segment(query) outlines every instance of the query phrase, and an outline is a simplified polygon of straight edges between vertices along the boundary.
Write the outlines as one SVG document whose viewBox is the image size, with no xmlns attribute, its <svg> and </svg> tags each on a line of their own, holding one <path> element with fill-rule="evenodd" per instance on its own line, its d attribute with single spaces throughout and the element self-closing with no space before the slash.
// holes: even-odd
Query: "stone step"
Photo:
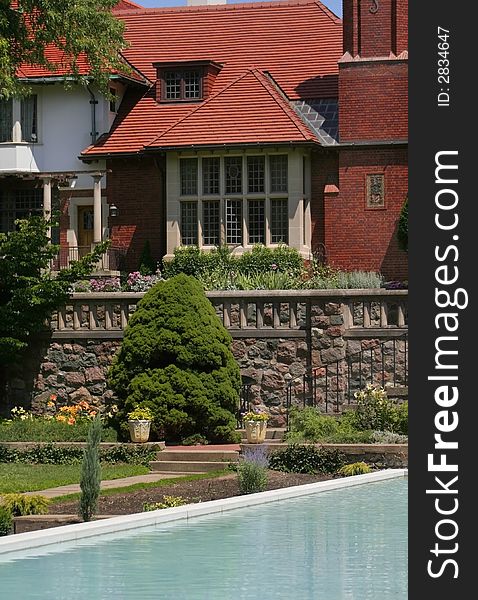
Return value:
<svg viewBox="0 0 478 600">
<path fill-rule="evenodd" d="M 266 439 L 271 441 L 274 440 L 279 440 L 279 441 L 283 439 L 286 432 L 286 428 L 267 428 L 266 433 Z M 241 438 L 246 439 L 246 433 L 244 427 L 241 429 L 235 430 L 241 434 Z"/>
<path fill-rule="evenodd" d="M 170 450 L 166 449 L 157 453 L 156 461 L 162 462 L 165 461 L 177 461 L 226 462 L 234 462 L 238 460 L 238 451 L 212 450 L 187 450 Z"/>
<path fill-rule="evenodd" d="M 160 461 L 153 461 L 149 462 L 152 472 L 183 473 L 202 473 L 214 471 L 219 471 L 227 469 L 228 462 L 216 461 L 169 461 L 164 460 Z"/>
</svg>

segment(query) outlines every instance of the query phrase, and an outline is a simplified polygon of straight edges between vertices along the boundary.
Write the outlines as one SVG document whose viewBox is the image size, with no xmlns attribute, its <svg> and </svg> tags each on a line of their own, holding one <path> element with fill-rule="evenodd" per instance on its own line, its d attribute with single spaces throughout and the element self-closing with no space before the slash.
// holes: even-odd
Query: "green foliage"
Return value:
<svg viewBox="0 0 478 600">
<path fill-rule="evenodd" d="M 301 445 L 291 444 L 287 448 L 276 451 L 269 458 L 269 467 L 274 470 L 289 472 L 315 474 L 319 473 L 330 474 L 336 473 L 344 464 L 344 456 L 336 450 L 332 450 L 319 448 L 313 445 Z"/>
<path fill-rule="evenodd" d="M 372 443 L 385 444 L 403 444 L 408 443 L 408 436 L 387 431 L 374 431 L 372 435 Z"/>
<path fill-rule="evenodd" d="M 109 382 L 118 397 L 118 418 L 125 421 L 128 413 L 139 404 L 152 410 L 154 417 L 151 430 L 167 440 L 180 440 L 199 433 L 211 441 L 226 441 L 235 439 L 235 413 L 239 403 L 240 372 L 231 352 L 231 337 L 221 323 L 199 284 L 194 278 L 181 274 L 157 285 L 146 293 L 128 323 L 120 352 L 116 356 L 110 371 Z"/>
<path fill-rule="evenodd" d="M 153 420 L 154 416 L 153 412 L 147 407 L 141 406 L 137 406 L 127 415 L 129 420 Z"/>
<path fill-rule="evenodd" d="M 349 464 L 345 465 L 339 469 L 338 474 L 345 476 L 351 476 L 369 473 L 373 470 L 364 462 L 356 462 Z"/>
<path fill-rule="evenodd" d="M 398 223 L 397 235 L 399 247 L 406 252 L 408 252 L 408 196 L 405 202 L 402 207 Z"/>
<path fill-rule="evenodd" d="M 357 402 L 357 409 L 350 413 L 349 417 L 354 427 L 360 430 L 388 431 L 404 435 L 408 435 L 408 402 L 398 404 L 389 400 L 386 391 L 379 386 L 375 386 L 368 384 L 364 389 L 354 394 Z"/>
<path fill-rule="evenodd" d="M 101 471 L 101 467 L 99 455 L 99 446 L 101 438 L 101 432 L 102 424 L 98 415 L 91 423 L 88 435 L 87 446 L 84 453 L 80 483 L 81 494 L 79 504 L 79 514 L 84 521 L 90 521 L 97 508 L 98 498 L 100 493 Z"/>
<path fill-rule="evenodd" d="M 182 440 L 182 445 L 188 446 L 199 445 L 206 445 L 210 442 L 205 437 L 200 434 L 194 434 Z"/>
<path fill-rule="evenodd" d="M 53 311 L 66 302 L 69 296 L 69 289 L 72 283 L 88 275 L 108 246 L 108 242 L 97 245 L 93 252 L 73 263 L 70 268 L 62 270 L 54 276 L 49 269 L 50 261 L 57 255 L 59 247 L 50 244 L 46 231 L 52 224 L 41 217 L 34 216 L 28 219 L 16 221 L 18 230 L 7 233 L 0 233 L 0 315 L 0 364 L 5 365 L 17 361 L 20 352 L 26 348 L 31 336 L 44 330 L 46 320 Z"/>
<path fill-rule="evenodd" d="M 78 81 L 82 80 L 79 74 L 82 61 L 86 58 L 90 66 L 90 73 L 105 94 L 108 90 L 108 74 L 114 71 L 129 72 L 128 67 L 119 54 L 126 45 L 123 36 L 124 24 L 112 16 L 111 10 L 117 4 L 117 0 L 77 0 L 73 3 L 69 0 L 18 0 L 18 9 L 12 9 L 9 2 L 5 1 L 0 4 L 0 97 L 8 97 L 13 94 L 25 93 L 25 87 L 16 78 L 17 69 L 23 63 L 38 65 L 54 72 L 63 66 Z M 61 65 L 52 63 L 46 51 L 49 44 L 54 44 L 61 52 Z"/>
<path fill-rule="evenodd" d="M 0 424 L 0 442 L 13 441 L 46 442 L 73 442 L 86 441 L 89 425 L 89 421 L 79 421 L 73 425 L 51 419 L 47 419 L 42 417 L 36 417 L 32 419 L 6 421 Z M 102 430 L 102 441 L 107 442 L 115 442 L 117 439 L 117 433 L 113 428 L 109 427 Z"/>
<path fill-rule="evenodd" d="M 172 496 L 165 495 L 163 498 L 163 502 L 143 503 L 143 511 L 152 511 L 156 510 L 182 506 L 188 503 L 187 499 L 180 496 Z"/>
<path fill-rule="evenodd" d="M 55 465 L 64 465 L 77 464 L 81 463 L 84 453 L 84 449 L 73 446 L 61 446 L 52 443 L 23 449 L 17 448 L 10 448 L 0 444 L 0 463 L 44 464 Z M 135 465 L 143 465 L 148 466 L 149 462 L 154 459 L 159 448 L 148 445 L 144 446 L 131 446 L 120 444 L 113 446 L 100 449 L 100 459 L 102 463 L 113 464 L 121 463 Z"/>
<path fill-rule="evenodd" d="M 33 495 L 29 496 L 18 493 L 4 494 L 0 499 L 0 505 L 10 511 L 13 516 L 41 515 L 47 513 L 50 500 L 46 497 L 42 495 Z"/>
<path fill-rule="evenodd" d="M 153 275 L 156 271 L 157 267 L 156 263 L 152 257 L 150 243 L 148 239 L 144 245 L 140 258 L 139 267 L 139 271 L 141 275 Z"/>
<path fill-rule="evenodd" d="M 380 288 L 383 284 L 384 281 L 383 276 L 375 272 L 358 271 L 346 272 L 337 272 L 337 289 L 371 289 Z"/>
<path fill-rule="evenodd" d="M 268 481 L 267 469 L 259 465 L 249 461 L 244 461 L 237 467 L 237 474 L 239 489 L 241 494 L 259 493 L 266 490 Z"/>
<path fill-rule="evenodd" d="M 287 441 L 292 443 L 309 442 L 336 443 L 367 443 L 371 441 L 372 431 L 360 431 L 355 428 L 349 416 L 335 417 L 321 414 L 319 410 L 315 408 L 309 407 L 302 409 L 296 407 L 292 407 L 289 418 L 290 427 L 290 431 L 286 436 Z"/>
<path fill-rule="evenodd" d="M 231 251 L 228 247 L 220 247 L 210 252 L 205 252 L 194 246 L 185 246 L 177 248 L 174 252 L 174 258 L 170 261 L 164 261 L 164 271 L 165 277 L 169 278 L 180 273 L 191 275 L 201 278 L 214 272 L 227 277 L 231 272 L 245 276 L 250 276 L 269 272 L 286 273 L 291 277 L 299 276 L 303 270 L 303 260 L 297 250 L 281 244 L 276 248 L 269 248 L 259 244 L 254 246 L 252 250 L 244 253 L 240 256 L 232 256 Z"/>
<path fill-rule="evenodd" d="M 0 505 L 0 537 L 8 535 L 12 532 L 13 524 L 13 517 L 11 512 L 5 507 Z"/>
</svg>

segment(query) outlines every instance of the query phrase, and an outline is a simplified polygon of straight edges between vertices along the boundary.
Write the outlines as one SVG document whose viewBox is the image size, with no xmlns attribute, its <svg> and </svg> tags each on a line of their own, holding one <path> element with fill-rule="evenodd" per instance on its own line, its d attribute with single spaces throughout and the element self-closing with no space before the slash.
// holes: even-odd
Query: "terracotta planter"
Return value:
<svg viewBox="0 0 478 600">
<path fill-rule="evenodd" d="M 130 420 L 128 422 L 131 440 L 132 442 L 137 443 L 143 443 L 148 442 L 150 433 L 151 421 L 147 420 Z"/>
<path fill-rule="evenodd" d="M 245 427 L 247 442 L 251 444 L 255 444 L 264 443 L 265 439 L 266 439 L 267 421 L 245 421 Z"/>
</svg>

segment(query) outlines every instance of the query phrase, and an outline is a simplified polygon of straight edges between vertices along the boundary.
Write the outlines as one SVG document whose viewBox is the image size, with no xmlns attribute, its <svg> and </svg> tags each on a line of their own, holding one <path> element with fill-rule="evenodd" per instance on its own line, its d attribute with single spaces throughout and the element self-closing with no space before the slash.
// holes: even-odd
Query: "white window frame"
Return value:
<svg viewBox="0 0 478 600">
<path fill-rule="evenodd" d="M 22 98 L 11 98 L 10 100 L 12 104 L 12 135 L 10 140 L 0 141 L 0 145 L 3 144 L 38 144 L 41 138 L 40 131 L 41 119 L 40 121 L 41 107 L 41 95 L 35 92 L 32 96 L 36 96 L 36 130 L 37 140 L 23 140 L 22 124 L 21 119 L 21 108 Z"/>
</svg>

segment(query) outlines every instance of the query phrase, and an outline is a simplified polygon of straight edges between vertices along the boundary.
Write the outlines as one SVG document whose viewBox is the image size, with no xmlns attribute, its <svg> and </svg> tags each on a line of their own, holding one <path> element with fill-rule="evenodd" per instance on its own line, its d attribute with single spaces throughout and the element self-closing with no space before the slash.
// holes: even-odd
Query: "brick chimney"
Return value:
<svg viewBox="0 0 478 600">
<path fill-rule="evenodd" d="M 364 57 L 380 57 L 387 56 L 391 53 L 397 55 L 408 49 L 408 0 L 343 0 L 343 47 L 344 53 L 348 53 L 353 57 L 359 56 Z"/>
</svg>

